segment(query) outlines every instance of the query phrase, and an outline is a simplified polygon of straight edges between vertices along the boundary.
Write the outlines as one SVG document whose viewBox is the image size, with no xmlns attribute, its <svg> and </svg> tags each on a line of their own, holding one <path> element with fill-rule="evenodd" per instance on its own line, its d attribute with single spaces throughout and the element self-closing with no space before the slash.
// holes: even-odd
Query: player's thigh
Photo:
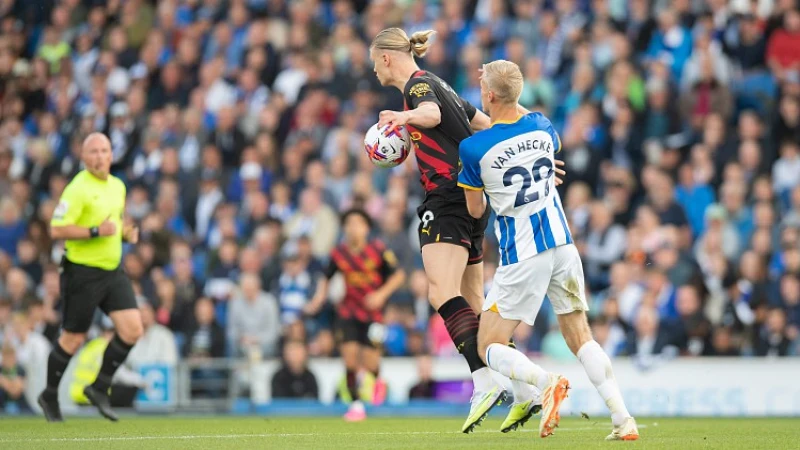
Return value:
<svg viewBox="0 0 800 450">
<path fill-rule="evenodd" d="M 488 346 L 494 343 L 499 343 L 506 345 L 520 322 L 519 320 L 505 319 L 498 313 L 492 310 L 486 310 L 481 315 L 478 336 L 478 349 L 481 359 L 485 359 L 485 353 Z"/>
<path fill-rule="evenodd" d="M 546 252 L 553 254 L 553 268 L 547 292 L 550 301 L 556 314 L 566 314 L 576 311 L 588 311 L 588 304 L 586 298 L 584 276 L 581 260 L 577 248 L 573 245 L 566 245 L 557 247 Z"/>
<path fill-rule="evenodd" d="M 362 346 L 369 342 L 366 327 L 359 321 L 352 319 L 339 319 L 337 322 L 337 336 L 339 343 L 340 352 L 344 363 L 347 368 L 353 370 L 357 369 L 360 365 L 360 351 Z"/>
<path fill-rule="evenodd" d="M 120 269 L 109 274 L 105 291 L 105 297 L 100 305 L 101 309 L 111 318 L 114 323 L 116 331 L 123 341 L 129 344 L 135 343 L 143 333 L 143 327 L 140 312 L 137 305 L 136 298 L 130 280 Z"/>
<path fill-rule="evenodd" d="M 438 310 L 444 303 L 452 298 L 460 295 L 461 282 L 467 263 L 468 253 L 467 248 L 458 245 L 442 243 L 432 243 L 422 247 L 422 259 L 429 286 L 429 300 L 434 308 Z"/>
<path fill-rule="evenodd" d="M 475 264 L 468 264 L 465 269 L 462 279 L 460 289 L 462 294 L 476 313 L 480 314 L 485 298 L 484 293 L 483 262 Z"/>
<path fill-rule="evenodd" d="M 533 326 L 547 292 L 552 266 L 552 256 L 548 251 L 528 259 L 512 264 L 503 265 L 497 268 L 492 285 L 487 295 L 482 308 L 484 312 L 493 311 L 505 319 L 522 321 L 529 325 Z"/>
<path fill-rule="evenodd" d="M 90 268 L 80 266 L 67 262 L 63 267 L 60 277 L 60 285 L 62 305 L 63 329 L 71 334 L 84 335 L 91 326 L 95 311 L 104 293 L 104 285 L 102 280 L 98 279 L 96 271 Z"/>
</svg>

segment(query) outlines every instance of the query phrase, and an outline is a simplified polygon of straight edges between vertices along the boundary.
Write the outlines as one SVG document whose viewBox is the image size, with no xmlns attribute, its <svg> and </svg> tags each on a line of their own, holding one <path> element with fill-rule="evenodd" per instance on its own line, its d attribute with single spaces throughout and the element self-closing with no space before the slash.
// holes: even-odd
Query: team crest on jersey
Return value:
<svg viewBox="0 0 800 450">
<path fill-rule="evenodd" d="M 61 200 L 58 204 L 56 208 L 54 209 L 53 216 L 54 219 L 60 220 L 64 218 L 68 210 L 68 204 L 65 200 Z"/>
<path fill-rule="evenodd" d="M 432 92 L 432 90 L 429 84 L 425 82 L 421 82 L 412 86 L 409 91 L 409 94 L 414 96 L 420 98 Z"/>
</svg>

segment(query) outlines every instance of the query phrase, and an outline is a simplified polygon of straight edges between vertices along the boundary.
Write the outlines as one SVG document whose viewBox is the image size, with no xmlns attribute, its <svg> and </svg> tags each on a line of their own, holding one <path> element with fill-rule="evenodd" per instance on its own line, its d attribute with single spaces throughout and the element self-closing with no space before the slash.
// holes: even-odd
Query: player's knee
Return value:
<svg viewBox="0 0 800 450">
<path fill-rule="evenodd" d="M 135 322 L 119 328 L 118 333 L 122 341 L 130 345 L 135 344 L 142 336 L 144 332 L 142 324 Z"/>
<path fill-rule="evenodd" d="M 63 332 L 59 338 L 58 342 L 62 349 L 68 353 L 68 354 L 73 355 L 78 351 L 85 341 L 85 334 L 79 333 Z"/>
<path fill-rule="evenodd" d="M 460 295 L 458 288 L 449 283 L 443 282 L 443 280 L 429 280 L 429 301 L 437 309 L 446 302 L 451 299 Z"/>
</svg>

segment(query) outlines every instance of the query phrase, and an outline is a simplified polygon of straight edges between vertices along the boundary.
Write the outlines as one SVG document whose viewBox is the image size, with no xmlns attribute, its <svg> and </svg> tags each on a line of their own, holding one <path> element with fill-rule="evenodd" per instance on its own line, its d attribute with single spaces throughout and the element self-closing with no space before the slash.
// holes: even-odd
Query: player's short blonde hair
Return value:
<svg viewBox="0 0 800 450">
<path fill-rule="evenodd" d="M 517 103 L 521 94 L 523 86 L 523 75 L 518 65 L 512 62 L 504 60 L 497 60 L 484 65 L 483 70 L 482 79 L 486 84 L 489 91 L 493 92 L 498 101 L 505 104 Z"/>
<path fill-rule="evenodd" d="M 395 51 L 412 54 L 418 57 L 424 57 L 430 46 L 429 38 L 436 32 L 432 30 L 420 31 L 413 33 L 410 38 L 403 29 L 394 27 L 382 30 L 373 40 L 370 47 L 375 49 Z"/>
</svg>

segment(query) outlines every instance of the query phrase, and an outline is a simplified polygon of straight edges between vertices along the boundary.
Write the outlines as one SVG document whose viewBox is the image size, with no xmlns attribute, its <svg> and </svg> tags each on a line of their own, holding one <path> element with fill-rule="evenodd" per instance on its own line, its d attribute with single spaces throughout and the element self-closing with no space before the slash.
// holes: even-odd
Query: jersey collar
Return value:
<svg viewBox="0 0 800 450">
<path fill-rule="evenodd" d="M 492 122 L 491 125 L 492 126 L 499 124 L 512 124 L 516 123 L 523 117 L 522 115 L 518 115 L 518 117 L 513 120 L 497 120 Z"/>
</svg>

